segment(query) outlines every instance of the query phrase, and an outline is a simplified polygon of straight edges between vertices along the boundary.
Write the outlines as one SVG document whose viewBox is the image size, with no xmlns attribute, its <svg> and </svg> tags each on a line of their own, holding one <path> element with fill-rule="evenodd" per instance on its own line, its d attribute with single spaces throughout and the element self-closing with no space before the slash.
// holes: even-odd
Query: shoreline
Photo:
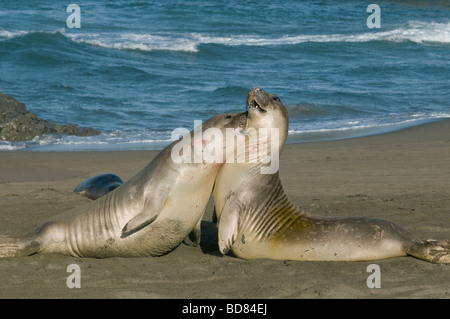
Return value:
<svg viewBox="0 0 450 319">
<path fill-rule="evenodd" d="M 436 265 L 409 256 L 369 262 L 309 262 L 261 260 L 241 260 L 230 255 L 220 256 L 217 245 L 217 229 L 211 221 L 213 205 L 211 200 L 206 209 L 202 225 L 202 241 L 199 248 L 183 244 L 162 257 L 97 259 L 38 254 L 28 257 L 2 259 L 0 263 L 0 298 L 228 298 L 232 299 L 251 298 L 259 299 L 274 298 L 450 298 L 450 265 Z M 450 120 L 443 120 L 388 133 L 348 139 L 287 144 L 281 155 L 280 176 L 284 188 L 290 200 L 303 210 L 316 215 L 337 216 L 362 216 L 386 219 L 399 224 L 419 238 L 450 239 L 450 164 Z M 0 234 L 18 236 L 32 229 L 49 217 L 90 201 L 72 192 L 76 185 L 87 178 L 102 173 L 114 173 L 126 181 L 144 167 L 159 151 L 59 151 L 49 152 L 9 151 L 0 153 Z M 371 289 L 366 286 L 367 266 L 374 263 L 381 267 L 381 289 Z M 66 284 L 67 268 L 71 264 L 78 264 L 82 272 L 80 289 L 69 289 Z"/>
<path fill-rule="evenodd" d="M 92 141 L 97 136 L 91 137 L 87 137 L 90 141 L 75 140 L 81 137 L 64 135 L 60 136 L 55 135 L 53 136 L 45 135 L 31 140 L 19 142 L 7 141 L 0 141 L 0 142 L 15 143 L 15 145 L 0 144 L 0 154 L 6 152 L 22 151 L 27 152 L 93 152 L 97 151 L 101 152 L 106 151 L 147 151 L 151 150 L 160 151 L 173 141 L 168 137 L 164 140 L 156 140 L 149 142 L 136 140 L 111 143 L 106 142 L 102 140 Z M 412 128 L 443 121 L 450 121 L 448 117 L 415 120 L 376 126 L 366 126 L 351 128 L 294 132 L 289 133 L 286 144 L 310 143 L 319 142 L 336 141 L 388 134 Z M 53 139 L 68 139 L 65 143 L 59 144 L 51 144 Z M 105 139 L 111 133 L 100 133 Z M 51 143 L 47 145 L 33 145 L 33 144 Z M 68 141 L 71 139 L 76 139 L 73 141 Z"/>
</svg>

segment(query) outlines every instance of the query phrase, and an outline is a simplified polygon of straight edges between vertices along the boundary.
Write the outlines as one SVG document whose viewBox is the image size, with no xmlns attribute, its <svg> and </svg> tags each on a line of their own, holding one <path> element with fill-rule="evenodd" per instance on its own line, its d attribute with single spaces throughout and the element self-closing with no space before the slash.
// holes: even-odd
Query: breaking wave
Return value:
<svg viewBox="0 0 450 319">
<path fill-rule="evenodd" d="M 164 51 L 198 52 L 200 45 L 213 44 L 228 46 L 265 46 L 294 45 L 302 43 L 316 43 L 339 42 L 343 43 L 381 41 L 403 42 L 408 41 L 416 43 L 431 43 L 450 44 L 450 23 L 411 21 L 405 25 L 391 30 L 354 34 L 284 35 L 280 37 L 266 37 L 254 35 L 227 35 L 221 36 L 198 33 L 157 33 L 153 34 L 139 33 L 69 33 L 62 29 L 54 31 L 16 31 L 0 30 L 0 41 L 7 39 L 24 36 L 35 33 L 62 34 L 74 42 L 118 50 Z"/>
</svg>

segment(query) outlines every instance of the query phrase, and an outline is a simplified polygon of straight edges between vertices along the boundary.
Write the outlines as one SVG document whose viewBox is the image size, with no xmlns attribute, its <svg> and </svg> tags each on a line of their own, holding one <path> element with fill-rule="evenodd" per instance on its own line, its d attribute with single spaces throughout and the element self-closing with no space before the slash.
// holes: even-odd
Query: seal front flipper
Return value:
<svg viewBox="0 0 450 319">
<path fill-rule="evenodd" d="M 126 237 L 140 230 L 146 226 L 150 224 L 157 218 L 158 214 L 154 211 L 149 212 L 143 211 L 137 215 L 127 223 L 124 227 L 122 231 L 122 236 L 120 237 Z"/>
<path fill-rule="evenodd" d="M 202 219 L 200 218 L 196 225 L 186 238 L 184 239 L 184 243 L 187 245 L 191 245 L 195 247 L 199 246 L 201 239 L 201 227 Z"/>
<path fill-rule="evenodd" d="M 161 210 L 164 206 L 164 204 L 167 198 L 167 194 L 163 196 L 155 196 L 151 197 L 147 200 L 143 210 L 134 217 L 126 224 L 122 230 L 122 237 L 126 237 L 140 230 L 146 226 L 152 223 L 158 216 Z"/>
<path fill-rule="evenodd" d="M 242 208 L 236 200 L 228 200 L 224 206 L 220 216 L 218 227 L 218 239 L 219 249 L 222 254 L 226 254 L 230 250 L 236 239 L 239 231 L 239 223 L 240 215 Z"/>
<path fill-rule="evenodd" d="M 192 231 L 192 233 L 194 237 L 194 246 L 199 246 L 201 239 L 201 224 L 202 220 L 200 217 L 200 219 Z"/>
</svg>

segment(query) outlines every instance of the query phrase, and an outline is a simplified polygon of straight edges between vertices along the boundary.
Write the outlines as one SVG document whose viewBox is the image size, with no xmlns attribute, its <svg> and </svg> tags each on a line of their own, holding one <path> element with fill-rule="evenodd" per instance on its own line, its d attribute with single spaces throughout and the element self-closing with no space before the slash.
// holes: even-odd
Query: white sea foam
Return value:
<svg viewBox="0 0 450 319">
<path fill-rule="evenodd" d="M 0 40 L 2 40 L 2 38 L 9 39 L 27 35 L 30 34 L 36 33 L 51 34 L 55 34 L 59 33 L 64 34 L 65 30 L 64 28 L 62 28 L 52 31 L 34 30 L 30 31 L 20 30 L 11 30 L 13 31 L 5 30 L 0 30 Z"/>
<path fill-rule="evenodd" d="M 12 145 L 11 143 L 7 142 L 0 142 L 0 151 L 10 151 L 22 149 L 23 147 L 19 145 Z"/>
<path fill-rule="evenodd" d="M 430 42 L 447 44 L 450 43 L 450 23 L 440 23 L 432 22 L 428 23 L 420 21 L 410 21 L 406 27 L 395 29 L 391 31 L 382 32 L 381 36 L 381 40 L 389 40 L 398 42 L 403 41 L 410 41 L 418 43 Z"/>
<path fill-rule="evenodd" d="M 410 41 L 418 43 L 428 42 L 445 43 L 450 43 L 450 23 L 443 23 L 415 21 L 411 21 L 406 25 L 392 30 L 354 34 L 307 35 L 284 36 L 277 38 L 267 38 L 248 35 L 240 35 L 228 37 L 217 37 L 198 34 L 192 35 L 201 43 L 211 43 L 235 46 L 239 45 L 258 46 L 279 45 L 300 44 L 298 43 L 313 42 L 321 43 L 330 42 L 359 42 L 382 41 L 386 40 L 395 42 Z"/>
<path fill-rule="evenodd" d="M 16 31 L 0 30 L 0 38 L 12 38 L 25 34 L 29 33 L 28 32 L 24 31 Z"/>
<path fill-rule="evenodd" d="M 395 131 L 439 120 L 450 118 L 450 113 L 435 112 L 433 113 L 418 113 L 406 115 L 396 114 L 391 114 L 390 119 L 382 118 L 343 122 L 339 123 L 335 121 L 328 123 L 320 122 L 309 125 L 303 125 L 303 127 L 295 127 L 289 130 L 288 141 L 293 142 L 311 141 L 326 140 L 357 137 L 385 133 Z M 318 125 L 322 125 L 323 128 L 317 128 Z"/>
<path fill-rule="evenodd" d="M 410 41 L 423 44 L 428 42 L 446 44 L 450 43 L 450 23 L 425 22 L 421 21 L 411 21 L 404 25 L 391 30 L 353 34 L 316 34 L 286 35 L 279 37 L 266 37 L 246 34 L 221 36 L 199 33 L 157 33 L 153 34 L 139 33 L 77 33 L 67 32 L 63 28 L 51 32 L 45 31 L 0 30 L 0 40 L 13 38 L 35 32 L 60 33 L 75 42 L 113 49 L 122 50 L 134 50 L 149 51 L 160 50 L 190 52 L 198 52 L 198 46 L 204 44 L 216 44 L 228 46 L 262 46 L 293 45 L 302 43 L 353 42 L 388 41 L 399 42 Z"/>
<path fill-rule="evenodd" d="M 136 50 L 147 51 L 162 50 L 173 51 L 194 52 L 198 51 L 197 47 L 198 43 L 191 39 L 183 37 L 179 37 L 145 34 L 123 33 L 121 34 L 65 34 L 73 41 L 80 43 L 84 43 L 96 46 L 120 50 Z"/>
<path fill-rule="evenodd" d="M 68 34 L 66 35 L 74 41 L 109 48 L 121 50 L 140 50 L 145 51 L 162 50 L 192 52 L 197 52 L 200 44 L 216 44 L 228 46 L 263 46 L 292 45 L 309 42 L 319 43 L 336 42 L 350 42 L 390 41 L 397 42 L 411 41 L 417 43 L 432 42 L 445 44 L 450 42 L 450 23 L 444 23 L 413 21 L 405 25 L 392 30 L 354 34 L 285 35 L 280 37 L 265 37 L 253 35 L 247 35 L 243 34 L 239 35 L 220 36 L 198 33 L 190 33 L 168 34 L 163 33 L 155 34 L 137 34 L 133 33 L 111 34 Z"/>
</svg>

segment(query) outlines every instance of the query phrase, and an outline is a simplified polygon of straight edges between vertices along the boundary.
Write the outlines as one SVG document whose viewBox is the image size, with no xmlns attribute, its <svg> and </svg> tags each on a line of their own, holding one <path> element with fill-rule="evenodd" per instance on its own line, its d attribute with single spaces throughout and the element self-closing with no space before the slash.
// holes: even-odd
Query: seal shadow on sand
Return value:
<svg viewBox="0 0 450 319">
<path fill-rule="evenodd" d="M 200 247 L 201 251 L 205 254 L 219 257 L 224 256 L 220 252 L 218 246 L 218 231 L 216 223 L 210 221 L 202 220 L 201 225 L 202 232 L 201 233 L 201 240 L 198 246 Z M 187 239 L 180 244 L 181 245 L 196 246 L 194 237 L 191 233 Z"/>
</svg>

